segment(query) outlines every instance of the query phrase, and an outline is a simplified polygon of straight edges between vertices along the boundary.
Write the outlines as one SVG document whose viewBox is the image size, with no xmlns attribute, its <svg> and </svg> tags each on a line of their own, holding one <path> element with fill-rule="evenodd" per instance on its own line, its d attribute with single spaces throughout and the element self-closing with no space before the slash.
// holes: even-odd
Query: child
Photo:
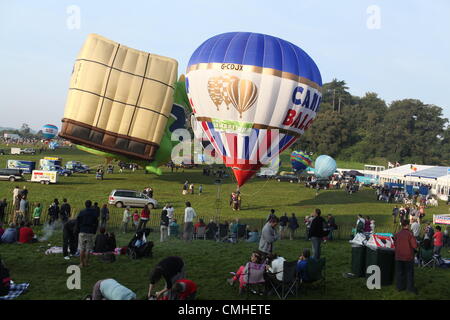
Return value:
<svg viewBox="0 0 450 320">
<path fill-rule="evenodd" d="M 436 226 L 436 230 L 433 236 L 434 240 L 434 254 L 440 256 L 440 251 L 443 245 L 443 235 L 441 231 L 441 227 L 440 226 Z"/>
<path fill-rule="evenodd" d="M 140 217 L 140 216 L 138 212 L 138 210 L 135 210 L 133 214 L 133 221 L 135 228 L 136 231 L 139 225 Z"/>
<path fill-rule="evenodd" d="M 33 226 L 39 226 L 40 224 L 40 217 L 42 212 L 42 208 L 40 204 L 41 203 L 37 203 L 36 207 L 33 212 Z"/>
<path fill-rule="evenodd" d="M 199 187 L 199 195 L 203 194 L 202 193 L 203 188 L 201 184 Z"/>
</svg>

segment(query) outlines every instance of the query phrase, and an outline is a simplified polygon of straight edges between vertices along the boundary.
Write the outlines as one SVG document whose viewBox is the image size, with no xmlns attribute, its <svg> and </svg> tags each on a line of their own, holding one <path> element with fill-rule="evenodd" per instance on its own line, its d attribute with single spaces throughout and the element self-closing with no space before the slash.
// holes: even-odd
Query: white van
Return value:
<svg viewBox="0 0 450 320">
<path fill-rule="evenodd" d="M 51 171 L 37 170 L 33 170 L 32 173 L 31 182 L 39 182 L 42 184 L 57 183 L 57 171 Z"/>
</svg>

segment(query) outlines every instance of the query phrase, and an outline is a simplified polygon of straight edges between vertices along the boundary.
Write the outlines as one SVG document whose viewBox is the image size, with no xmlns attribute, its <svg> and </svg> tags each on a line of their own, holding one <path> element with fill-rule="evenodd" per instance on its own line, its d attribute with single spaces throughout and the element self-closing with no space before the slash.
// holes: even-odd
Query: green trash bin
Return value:
<svg viewBox="0 0 450 320">
<path fill-rule="evenodd" d="M 360 245 L 352 244 L 351 265 L 351 273 L 355 275 L 357 277 L 365 277 L 366 271 L 366 247 L 362 245 Z"/>
<path fill-rule="evenodd" d="M 392 285 L 394 277 L 395 269 L 395 253 L 394 249 L 386 248 L 380 248 L 366 247 L 366 264 L 365 268 L 371 265 L 375 265 L 379 266 L 381 274 L 381 285 L 384 286 L 388 285 Z M 370 274 L 366 274 L 366 277 L 370 276 Z"/>
</svg>

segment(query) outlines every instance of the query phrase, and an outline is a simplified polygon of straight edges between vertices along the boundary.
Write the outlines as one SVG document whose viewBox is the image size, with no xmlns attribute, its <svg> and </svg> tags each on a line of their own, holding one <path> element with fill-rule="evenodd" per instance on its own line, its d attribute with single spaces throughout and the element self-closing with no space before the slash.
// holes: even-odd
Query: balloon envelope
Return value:
<svg viewBox="0 0 450 320">
<path fill-rule="evenodd" d="M 306 168 L 311 166 L 312 162 L 312 161 L 308 154 L 302 151 L 293 151 L 290 158 L 291 160 L 291 164 L 294 170 L 295 171 L 299 173 L 305 170 Z"/>
<path fill-rule="evenodd" d="M 58 127 L 54 126 L 56 125 L 47 124 L 42 127 L 42 133 L 45 139 L 53 139 L 58 133 Z"/>
<path fill-rule="evenodd" d="M 336 171 L 337 165 L 335 160 L 331 157 L 327 155 L 320 155 L 315 161 L 315 173 L 317 177 L 322 178 L 326 178 L 330 176 Z"/>
<path fill-rule="evenodd" d="M 174 59 L 130 48 L 95 34 L 90 34 L 85 42 L 78 56 L 73 69 L 60 136 L 77 144 L 102 151 L 116 153 L 130 158 L 151 161 L 155 159 L 155 155 L 160 145 L 172 107 L 178 64 Z"/>
<path fill-rule="evenodd" d="M 301 49 L 288 41 L 262 34 L 245 32 L 232 32 L 218 35 L 207 40 L 193 53 L 187 68 L 186 87 L 194 115 L 216 150 L 223 158 L 225 165 L 232 168 L 239 186 L 243 185 L 259 168 L 288 147 L 311 126 L 319 108 L 322 82 L 320 73 L 314 61 Z"/>
</svg>

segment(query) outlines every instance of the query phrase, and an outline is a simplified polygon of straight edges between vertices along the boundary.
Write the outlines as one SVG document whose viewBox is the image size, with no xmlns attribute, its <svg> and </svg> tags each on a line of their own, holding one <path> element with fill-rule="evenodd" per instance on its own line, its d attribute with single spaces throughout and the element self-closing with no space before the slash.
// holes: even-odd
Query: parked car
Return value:
<svg viewBox="0 0 450 320">
<path fill-rule="evenodd" d="M 20 154 L 30 154 L 35 155 L 36 153 L 35 149 L 31 148 L 24 148 L 26 149 L 22 149 L 20 152 Z"/>
<path fill-rule="evenodd" d="M 18 169 L 0 169 L 0 180 L 8 180 L 12 182 L 17 181 L 24 180 L 23 174 L 22 170 Z"/>
<path fill-rule="evenodd" d="M 311 188 L 315 188 L 319 187 L 319 189 L 323 189 L 326 190 L 329 188 L 330 182 L 328 179 L 317 179 L 319 180 L 311 181 L 306 182 L 305 186 Z"/>
<path fill-rule="evenodd" d="M 143 207 L 146 205 L 148 205 L 150 209 L 157 208 L 157 201 L 138 191 L 130 190 L 113 190 L 109 196 L 109 204 L 114 205 L 119 208 L 127 206 L 134 207 Z"/>
<path fill-rule="evenodd" d="M 69 170 L 73 173 L 87 173 L 89 174 L 91 170 L 90 169 L 87 165 L 85 165 L 78 161 L 68 161 L 65 166 L 66 169 Z"/>
<path fill-rule="evenodd" d="M 279 182 L 283 181 L 287 181 L 291 183 L 299 183 L 300 181 L 300 180 L 296 175 L 286 174 L 284 175 L 279 175 L 275 176 L 275 179 Z"/>
</svg>

